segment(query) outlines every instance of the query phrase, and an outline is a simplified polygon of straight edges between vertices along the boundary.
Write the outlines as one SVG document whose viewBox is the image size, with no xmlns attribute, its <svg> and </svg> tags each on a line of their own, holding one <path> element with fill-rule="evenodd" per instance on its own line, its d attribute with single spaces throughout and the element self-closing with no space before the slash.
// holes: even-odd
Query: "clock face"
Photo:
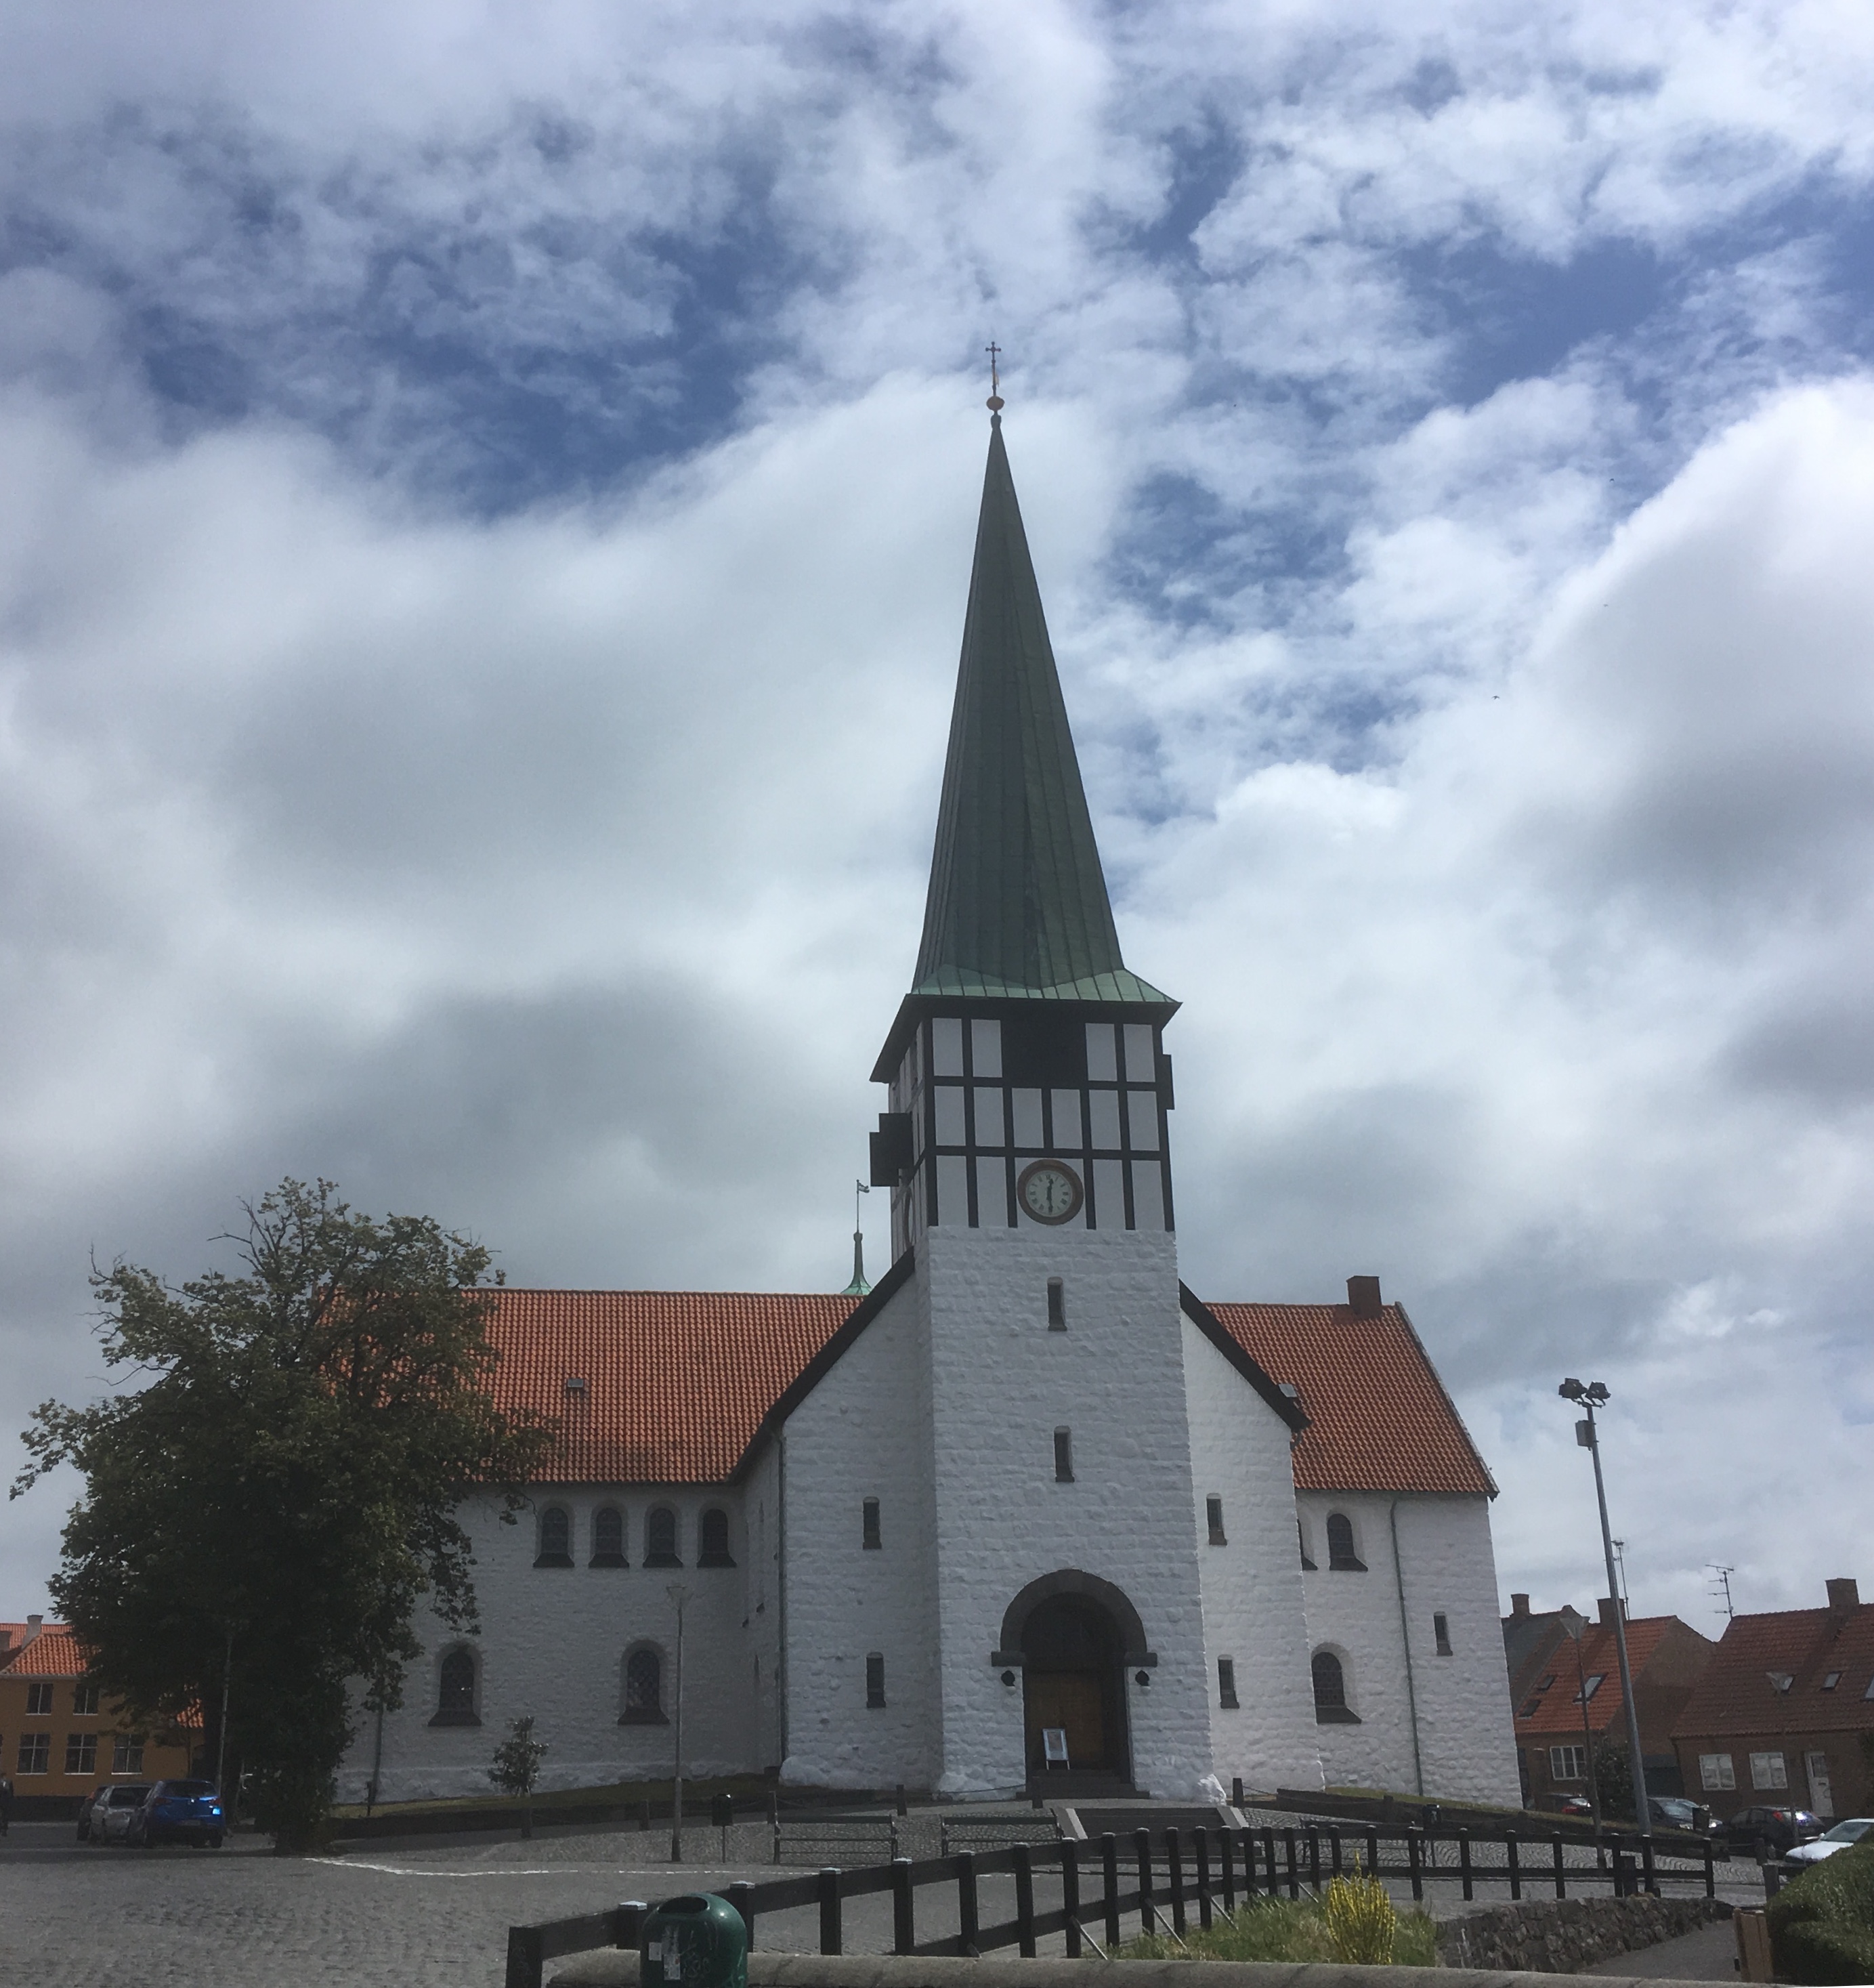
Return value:
<svg viewBox="0 0 1874 1988">
<path fill-rule="evenodd" d="M 1057 1226 L 1071 1220 L 1080 1212 L 1085 1201 L 1082 1182 L 1072 1169 L 1059 1161 L 1038 1161 L 1025 1168 L 1018 1180 L 1018 1199 L 1025 1214 L 1041 1222 Z"/>
</svg>

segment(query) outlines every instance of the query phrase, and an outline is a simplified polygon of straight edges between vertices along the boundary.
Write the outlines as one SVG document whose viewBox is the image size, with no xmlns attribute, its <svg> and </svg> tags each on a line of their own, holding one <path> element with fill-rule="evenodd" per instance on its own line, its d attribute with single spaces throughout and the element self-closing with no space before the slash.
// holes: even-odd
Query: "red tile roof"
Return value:
<svg viewBox="0 0 1874 1988">
<path fill-rule="evenodd" d="M 731 1475 L 771 1408 L 855 1309 L 855 1300 L 836 1295 L 503 1289 L 495 1291 L 489 1336 L 501 1355 L 495 1388 L 498 1405 L 528 1407 L 559 1422 L 562 1433 L 542 1476 L 546 1482 L 664 1483 L 720 1482 Z M 584 1391 L 568 1392 L 569 1378 L 584 1380 Z"/>
<path fill-rule="evenodd" d="M 1294 1384 L 1310 1425 L 1296 1440 L 1293 1452 L 1295 1485 L 1305 1489 L 1495 1495 L 1495 1486 L 1401 1306 L 1386 1305 L 1377 1317 L 1356 1316 L 1348 1305 L 1212 1303 L 1208 1307 L 1256 1361 L 1278 1381 Z"/>
<path fill-rule="evenodd" d="M 1515 1708 L 1514 1730 L 1518 1741 L 1579 1739 L 1582 1729 L 1582 1709 L 1577 1698 L 1580 1688 L 1575 1645 L 1565 1639 L 1537 1678 L 1552 1674 L 1555 1682 L 1546 1692 L 1532 1692 Z M 1616 1639 L 1611 1628 L 1592 1623 L 1585 1631 L 1579 1646 L 1581 1673 L 1590 1679 L 1598 1674 L 1602 1681 L 1587 1703 L 1588 1725 L 1593 1733 L 1602 1733 L 1624 1717 Z M 1626 1625 L 1629 1663 L 1637 1689 L 1652 1658 L 1676 1620 L 1674 1617 L 1630 1619 Z M 1526 1718 L 1522 1712 L 1533 1701 L 1533 1708 Z"/>
<path fill-rule="evenodd" d="M 1822 1608 L 1737 1616 L 1730 1623 L 1692 1697 L 1673 1724 L 1673 1736 L 1688 1739 L 1835 1730 L 1874 1730 L 1874 1604 L 1863 1604 L 1839 1615 Z M 1772 1675 L 1791 1679 L 1788 1690 L 1778 1690 Z M 1834 1688 L 1824 1689 L 1826 1679 L 1839 1672 Z"/>
<path fill-rule="evenodd" d="M 19 1638 L 25 1634 L 25 1625 L 6 1625 L 16 1631 L 14 1647 L 0 1653 L 0 1670 L 9 1677 L 83 1678 L 87 1668 L 72 1630 L 62 1624 L 46 1624 L 32 1641 L 20 1648 Z"/>
</svg>

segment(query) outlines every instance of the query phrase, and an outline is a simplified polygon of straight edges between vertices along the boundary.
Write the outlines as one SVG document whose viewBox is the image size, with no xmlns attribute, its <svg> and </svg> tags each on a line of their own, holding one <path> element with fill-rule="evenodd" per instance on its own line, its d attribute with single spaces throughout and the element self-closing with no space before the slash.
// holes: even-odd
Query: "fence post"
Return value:
<svg viewBox="0 0 1874 1988">
<path fill-rule="evenodd" d="M 821 1867 L 818 1875 L 820 1952 L 823 1955 L 839 1956 L 842 1951 L 841 1904 L 839 1890 L 839 1870 L 836 1867 Z"/>
<path fill-rule="evenodd" d="M 1321 1840 L 1319 1827 L 1310 1824 L 1306 1831 L 1309 1884 L 1315 1897 L 1319 1898 L 1322 1885 Z"/>
<path fill-rule="evenodd" d="M 1716 1898 L 1714 1846 L 1708 1837 L 1703 1846 L 1703 1858 L 1705 1895 L 1707 1898 Z"/>
<path fill-rule="evenodd" d="M 1167 1885 L 1171 1905 L 1173 1929 L 1180 1939 L 1187 1929 L 1185 1909 L 1186 1893 L 1182 1854 L 1181 1832 L 1175 1828 L 1168 1828 L 1165 1833 L 1165 1845 L 1167 1859 Z"/>
<path fill-rule="evenodd" d="M 1369 1827 L 1366 1833 L 1367 1865 L 1369 1876 L 1377 1878 L 1379 1873 L 1380 1853 L 1379 1832 L 1377 1827 Z"/>
<path fill-rule="evenodd" d="M 1236 1907 L 1234 1862 L 1231 1830 L 1227 1827 L 1218 1831 L 1218 1849 L 1224 1906 L 1227 1912 L 1234 1915 Z"/>
<path fill-rule="evenodd" d="M 506 1988 L 541 1988 L 544 1965 L 544 1942 L 542 1928 L 529 1925 L 515 1925 L 509 1928 L 505 1981 Z"/>
<path fill-rule="evenodd" d="M 1065 1925 L 1063 1929 L 1066 1956 L 1070 1959 L 1080 1957 L 1082 1946 L 1079 1878 L 1079 1844 L 1072 1838 L 1064 1839 L 1061 1849 L 1061 1881 Z"/>
<path fill-rule="evenodd" d="M 1242 1777 L 1233 1777 L 1231 1786 L 1231 1805 L 1240 1811 L 1244 1804 L 1244 1788 Z"/>
<path fill-rule="evenodd" d="M 1461 1828 L 1457 1833 L 1463 1898 L 1468 1902 L 1474 1898 L 1470 1836 L 1468 1830 Z"/>
<path fill-rule="evenodd" d="M 1109 1953 L 1119 1945 L 1122 1937 L 1116 1838 L 1112 1832 L 1106 1832 L 1101 1838 L 1101 1853 L 1106 1946 Z"/>
<path fill-rule="evenodd" d="M 1339 1877 L 1343 1875 L 1342 1848 L 1342 1834 L 1336 1825 L 1329 1831 L 1330 1866 L 1332 1876 Z"/>
<path fill-rule="evenodd" d="M 893 1952 L 900 1956 L 911 1956 L 915 1949 L 914 1892 L 911 1875 L 911 1860 L 900 1856 L 893 1860 L 892 1882 L 893 1918 Z"/>
<path fill-rule="evenodd" d="M 1209 1850 L 1209 1831 L 1200 1826 L 1194 1831 L 1197 1896 L 1200 1928 L 1207 1931 L 1213 1924 L 1211 1867 Z"/>
<path fill-rule="evenodd" d="M 1512 1829 L 1505 1831 L 1504 1841 L 1509 1876 L 1510 1895 L 1512 1901 L 1520 1901 L 1522 1896 L 1518 1833 Z"/>
<path fill-rule="evenodd" d="M 1657 1895 L 1658 1889 L 1655 1866 L 1653 1839 L 1650 1834 L 1643 1834 L 1640 1838 L 1641 1861 L 1644 1875 L 1644 1889 L 1649 1895 Z"/>
<path fill-rule="evenodd" d="M 1035 1939 L 1034 1925 L 1034 1889 L 1031 1847 L 1025 1842 L 1013 1845 L 1014 1871 L 1018 1951 L 1021 1958 L 1035 1958 Z"/>
<path fill-rule="evenodd" d="M 1279 1895 L 1277 1860 L 1273 1828 L 1265 1827 L 1261 1834 L 1267 1875 L 1267 1895 L 1273 1898 Z"/>
<path fill-rule="evenodd" d="M 755 1946 L 755 1913 L 753 1902 L 754 1886 L 743 1881 L 728 1886 L 724 1895 L 728 1902 L 736 1909 L 744 1923 L 748 1951 L 753 1952 Z M 624 1907 L 625 1911 L 636 1911 L 640 1915 L 639 1924 L 644 1909 L 641 1907 Z M 639 1942 L 635 1936 L 629 1943 L 635 1947 Z M 618 1942 L 621 1947 L 628 1943 L 621 1937 Z"/>
<path fill-rule="evenodd" d="M 1421 1866 L 1421 1847 L 1419 1831 L 1414 1825 L 1407 1825 L 1406 1836 L 1409 1868 L 1413 1896 L 1415 1902 L 1422 1902 L 1425 1895 Z"/>
<path fill-rule="evenodd" d="M 1283 1831 L 1285 1846 L 1288 1893 L 1292 1900 L 1300 1897 L 1298 1870 L 1297 1832 L 1291 1827 Z"/>
<path fill-rule="evenodd" d="M 957 1858 L 958 1907 L 961 1946 L 964 1956 L 978 1956 L 979 1929 L 978 1882 L 974 1853 L 965 1851 Z"/>
<path fill-rule="evenodd" d="M 1134 1833 L 1134 1846 L 1138 1873 L 1139 1907 L 1143 1936 L 1150 1937 L 1153 1931 L 1153 1913 L 1152 1895 L 1153 1868 L 1150 1831 L 1141 1828 Z"/>
<path fill-rule="evenodd" d="M 1558 1829 L 1552 1835 L 1553 1868 L 1555 1896 L 1558 1899 L 1566 1898 L 1566 1887 L 1564 1836 Z"/>
</svg>

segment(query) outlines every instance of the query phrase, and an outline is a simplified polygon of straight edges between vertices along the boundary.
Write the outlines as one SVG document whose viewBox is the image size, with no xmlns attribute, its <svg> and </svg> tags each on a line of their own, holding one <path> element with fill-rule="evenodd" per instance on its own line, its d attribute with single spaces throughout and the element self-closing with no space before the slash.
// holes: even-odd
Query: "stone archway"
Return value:
<svg viewBox="0 0 1874 1988">
<path fill-rule="evenodd" d="M 1062 1785 L 1062 1770 L 1047 1765 L 1044 1734 L 1052 1729 L 1065 1735 L 1068 1775 L 1131 1785 L 1131 1765 L 1125 1672 L 1130 1665 L 1155 1665 L 1136 1609 L 1114 1584 L 1075 1570 L 1063 1570 L 1029 1584 L 1015 1598 L 1004 1617 L 1001 1657 L 1021 1668 L 1024 1702 L 1025 1767 L 1032 1782 L 1051 1779 Z"/>
</svg>

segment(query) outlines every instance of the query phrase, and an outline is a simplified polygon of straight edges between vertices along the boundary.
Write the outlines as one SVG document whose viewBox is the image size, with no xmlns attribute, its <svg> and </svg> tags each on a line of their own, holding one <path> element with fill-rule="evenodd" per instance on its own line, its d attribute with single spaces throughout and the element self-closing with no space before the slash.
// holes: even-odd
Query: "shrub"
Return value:
<svg viewBox="0 0 1874 1988">
<path fill-rule="evenodd" d="M 1329 1922 L 1325 1902 L 1266 1899 L 1238 1907 L 1233 1923 L 1221 1916 L 1208 1932 L 1190 1929 L 1181 1942 L 1164 1934 L 1136 1939 L 1116 1952 L 1115 1958 L 1165 1959 L 1300 1963 L 1342 1960 Z M 1435 1923 L 1422 1910 L 1415 1910 L 1401 1918 L 1395 1915 L 1393 1943 L 1389 1957 L 1395 1966 L 1437 1966 Z"/>
<path fill-rule="evenodd" d="M 1766 1909 L 1775 1970 L 1779 1979 L 1804 1984 L 1859 1983 L 1874 1980 L 1874 1839 L 1836 1853 L 1785 1887 Z"/>
<path fill-rule="evenodd" d="M 1336 1960 L 1346 1964 L 1389 1965 L 1393 1959 L 1398 1923 L 1396 1912 L 1383 1884 L 1356 1871 L 1352 1876 L 1336 1876 L 1329 1882 L 1321 1909 Z"/>
</svg>

